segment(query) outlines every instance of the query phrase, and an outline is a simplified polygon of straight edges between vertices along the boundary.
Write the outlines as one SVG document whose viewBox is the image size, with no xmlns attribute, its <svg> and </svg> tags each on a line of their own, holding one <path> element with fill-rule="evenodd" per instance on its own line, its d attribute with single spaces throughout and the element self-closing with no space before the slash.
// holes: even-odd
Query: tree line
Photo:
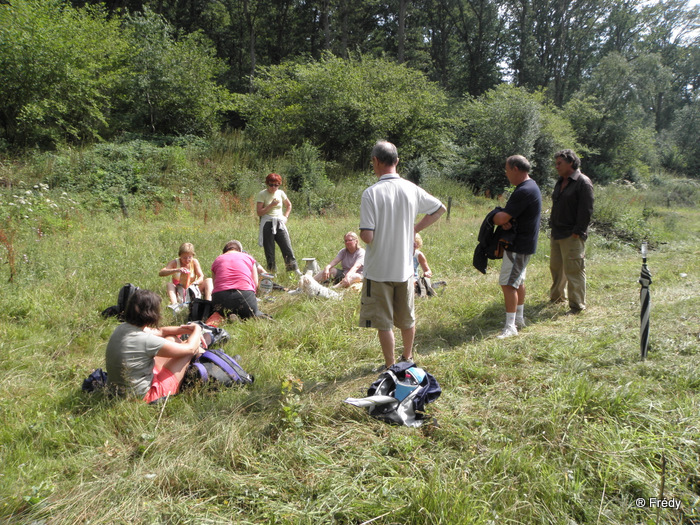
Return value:
<svg viewBox="0 0 700 525">
<path fill-rule="evenodd" d="M 556 146 L 576 147 L 586 159 L 586 168 L 597 181 L 635 178 L 660 168 L 696 176 L 700 163 L 700 103 L 697 90 L 700 71 L 700 9 L 682 0 L 667 0 L 652 4 L 639 0 L 173 0 L 109 0 L 105 3 L 52 0 L 7 0 L 0 9 L 0 150 L 110 139 L 123 131 L 162 135 L 206 134 L 225 125 L 245 126 L 261 150 L 273 153 L 308 142 L 325 158 L 358 168 L 364 147 L 381 135 L 397 141 L 417 179 L 435 162 L 478 187 L 488 187 L 500 169 L 501 154 L 520 153 L 544 160 Z"/>
</svg>

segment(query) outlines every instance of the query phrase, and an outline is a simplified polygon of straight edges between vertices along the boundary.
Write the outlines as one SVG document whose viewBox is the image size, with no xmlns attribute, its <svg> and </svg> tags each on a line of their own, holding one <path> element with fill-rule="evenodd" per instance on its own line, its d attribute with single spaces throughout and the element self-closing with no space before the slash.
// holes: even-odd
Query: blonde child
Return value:
<svg viewBox="0 0 700 525">
<path fill-rule="evenodd" d="M 420 234 L 416 233 L 414 240 L 414 255 L 413 259 L 414 265 L 414 279 L 417 281 L 419 277 L 418 272 L 419 265 L 423 271 L 423 276 L 427 278 L 432 278 L 432 272 L 428 265 L 427 260 L 425 256 L 419 249 L 423 247 L 423 242 Z"/>
<path fill-rule="evenodd" d="M 211 296 L 213 288 L 213 282 L 211 278 L 204 278 L 200 263 L 195 257 L 195 252 L 193 244 L 189 243 L 183 243 L 180 247 L 178 253 L 178 258 L 170 261 L 165 267 L 160 270 L 159 276 L 171 276 L 172 281 L 167 283 L 167 291 L 171 306 L 183 301 L 178 301 L 178 286 L 181 287 L 183 295 L 190 286 L 194 285 L 198 286 L 203 296 L 207 300 L 211 300 Z"/>
</svg>

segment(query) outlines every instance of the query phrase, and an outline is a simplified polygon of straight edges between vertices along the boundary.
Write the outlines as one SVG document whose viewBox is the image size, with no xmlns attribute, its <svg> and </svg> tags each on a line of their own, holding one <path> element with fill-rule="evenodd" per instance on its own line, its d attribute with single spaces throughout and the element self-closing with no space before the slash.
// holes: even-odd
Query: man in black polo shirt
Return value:
<svg viewBox="0 0 700 525">
<path fill-rule="evenodd" d="M 506 312 L 506 323 L 498 338 L 505 338 L 519 334 L 517 328 L 525 326 L 524 310 L 526 267 L 531 257 L 536 251 L 540 223 L 541 205 L 541 195 L 538 185 L 529 176 L 530 164 L 524 156 L 514 155 L 506 159 L 505 172 L 509 182 L 516 187 L 502 212 L 495 213 L 493 223 L 507 229 L 515 228 L 516 234 L 511 250 L 505 250 L 499 280 L 503 292 Z"/>
<path fill-rule="evenodd" d="M 550 290 L 550 300 L 555 303 L 568 301 L 570 309 L 568 313 L 577 314 L 586 308 L 585 242 L 588 235 L 588 229 L 593 211 L 593 186 L 589 178 L 580 171 L 580 159 L 572 150 L 566 149 L 555 153 L 555 166 L 560 177 L 555 185 L 552 196 L 552 208 L 550 217 L 551 237 L 550 270 L 554 281 Z"/>
</svg>

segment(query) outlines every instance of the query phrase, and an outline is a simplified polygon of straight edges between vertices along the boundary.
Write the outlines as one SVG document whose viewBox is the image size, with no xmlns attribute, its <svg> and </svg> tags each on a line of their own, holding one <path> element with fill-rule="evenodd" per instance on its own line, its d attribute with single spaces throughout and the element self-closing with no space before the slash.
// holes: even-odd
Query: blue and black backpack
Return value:
<svg viewBox="0 0 700 525">
<path fill-rule="evenodd" d="M 436 379 L 430 374 L 410 361 L 405 361 L 393 365 L 383 372 L 379 377 L 369 388 L 367 394 L 368 398 L 375 396 L 388 396 L 394 399 L 387 403 L 379 403 L 368 407 L 369 415 L 389 423 L 408 426 L 420 426 L 425 416 L 425 405 L 434 401 L 441 395 L 441 389 Z"/>
<path fill-rule="evenodd" d="M 244 385 L 252 384 L 254 381 L 254 377 L 246 372 L 237 361 L 236 359 L 217 349 L 209 349 L 192 361 L 184 377 L 181 389 L 185 389 L 200 386 L 204 386 L 216 389 L 220 386 L 230 387 L 237 384 Z"/>
</svg>

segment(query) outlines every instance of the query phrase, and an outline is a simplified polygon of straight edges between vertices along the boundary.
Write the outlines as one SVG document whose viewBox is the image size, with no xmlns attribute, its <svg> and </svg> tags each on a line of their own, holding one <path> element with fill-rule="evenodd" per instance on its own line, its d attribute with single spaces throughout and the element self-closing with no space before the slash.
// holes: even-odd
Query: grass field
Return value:
<svg viewBox="0 0 700 525">
<path fill-rule="evenodd" d="M 181 200 L 177 207 L 131 209 L 128 216 L 89 211 L 58 192 L 46 193 L 40 219 L 2 225 L 0 279 L 4 283 L 0 297 L 0 462 L 0 522 L 35 524 L 74 523 L 183 523 L 566 524 L 700 524 L 700 212 L 697 207 L 670 207 L 632 189 L 612 187 L 598 190 L 599 209 L 623 219 L 629 235 L 641 230 L 654 236 L 648 263 L 653 276 L 650 357 L 643 363 L 639 357 L 639 275 L 641 261 L 637 247 L 609 231 L 593 233 L 588 243 L 589 309 L 579 317 L 564 316 L 565 306 L 548 304 L 548 239 L 545 231 L 528 270 L 526 316 L 531 324 L 516 338 L 497 340 L 505 312 L 494 263 L 485 277 L 470 266 L 478 228 L 494 201 L 456 196 L 449 221 L 443 220 L 424 233 L 424 249 L 436 279 L 449 283 L 439 297 L 417 301 L 416 361 L 439 380 L 443 395 L 427 409 L 433 421 L 416 430 L 389 426 L 342 402 L 345 397 L 364 397 L 382 357 L 375 331 L 357 328 L 359 295 L 348 292 L 340 302 L 274 293 L 260 305 L 275 321 L 225 324 L 232 338 L 224 348 L 257 377 L 253 387 L 182 394 L 157 407 L 80 392 L 81 381 L 93 368 L 104 366 L 104 347 L 118 321 L 101 319 L 99 311 L 115 303 L 117 291 L 127 281 L 165 294 L 165 279 L 156 276 L 184 240 L 193 242 L 206 269 L 228 239 L 238 238 L 255 257 L 263 261 L 254 214 L 223 195 L 207 202 Z M 293 213 L 289 226 L 296 255 L 329 261 L 342 246 L 342 234 L 357 227 L 358 215 L 351 211 L 318 217 Z M 680 503 L 680 509 L 652 508 L 651 497 Z M 281 284 L 292 285 L 291 276 L 280 276 Z"/>
</svg>

